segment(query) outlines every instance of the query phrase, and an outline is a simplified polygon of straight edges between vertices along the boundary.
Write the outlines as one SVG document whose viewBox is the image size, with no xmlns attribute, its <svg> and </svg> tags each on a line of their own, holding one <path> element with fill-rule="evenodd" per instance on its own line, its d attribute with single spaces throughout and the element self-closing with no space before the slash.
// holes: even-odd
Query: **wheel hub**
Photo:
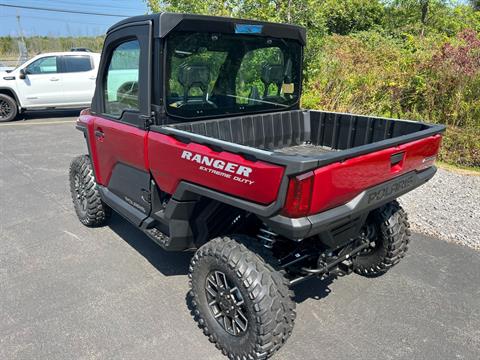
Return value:
<svg viewBox="0 0 480 360">
<path fill-rule="evenodd" d="M 237 305 L 233 299 L 233 297 L 225 292 L 221 292 L 217 297 L 217 301 L 220 308 L 223 311 L 227 314 L 233 313 L 234 310 L 237 309 Z"/>
<path fill-rule="evenodd" d="M 74 182 L 77 200 L 83 211 L 85 211 L 87 207 L 86 195 L 85 191 L 85 187 L 84 183 L 80 180 L 80 176 L 77 174 L 75 177 Z"/>
<path fill-rule="evenodd" d="M 362 234 L 360 240 L 367 241 L 369 242 L 370 246 L 362 251 L 359 255 L 361 256 L 370 254 L 375 251 L 377 250 L 377 242 L 376 244 L 377 236 L 377 231 L 374 225 L 373 224 L 369 224 L 367 223 L 362 230 Z"/>
<path fill-rule="evenodd" d="M 1 100 L 0 101 L 0 118 L 5 118 L 9 116 L 12 110 L 9 103 L 7 101 Z"/>
<path fill-rule="evenodd" d="M 219 324 L 231 335 L 238 336 L 244 333 L 248 328 L 247 312 L 243 298 L 237 286 L 232 286 L 232 283 L 222 271 L 212 271 L 207 277 L 205 287 L 206 294 L 209 307 L 212 314 Z"/>
</svg>

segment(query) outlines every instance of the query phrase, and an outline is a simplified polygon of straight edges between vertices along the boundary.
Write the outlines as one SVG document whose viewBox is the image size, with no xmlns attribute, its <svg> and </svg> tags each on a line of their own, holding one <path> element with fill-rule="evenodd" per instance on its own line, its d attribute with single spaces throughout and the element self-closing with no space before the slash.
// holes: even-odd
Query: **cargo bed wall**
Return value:
<svg viewBox="0 0 480 360">
<path fill-rule="evenodd" d="M 428 128 L 428 125 L 416 122 L 358 115 L 317 111 L 310 111 L 311 140 L 312 144 L 328 147 L 338 150 L 348 149 L 417 132 Z"/>
<path fill-rule="evenodd" d="M 305 127 L 306 121 L 305 112 L 298 110 L 238 117 L 225 118 L 214 120 L 199 121 L 170 125 L 177 129 L 221 140 L 265 150 L 272 150 L 302 144 L 310 139 L 310 134 Z"/>
<path fill-rule="evenodd" d="M 427 129 L 429 125 L 409 121 L 330 112 L 294 110 L 290 111 L 192 122 L 167 125 L 177 129 L 233 143 L 271 151 L 276 150 L 290 154 L 313 155 L 317 152 L 348 149 L 408 134 Z"/>
</svg>

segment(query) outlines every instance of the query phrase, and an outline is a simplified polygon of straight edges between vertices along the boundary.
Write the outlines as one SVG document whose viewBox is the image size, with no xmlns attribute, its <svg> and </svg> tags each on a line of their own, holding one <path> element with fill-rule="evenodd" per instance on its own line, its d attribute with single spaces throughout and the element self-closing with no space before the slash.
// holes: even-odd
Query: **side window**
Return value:
<svg viewBox="0 0 480 360">
<path fill-rule="evenodd" d="M 47 57 L 44 57 L 37 60 L 27 66 L 26 70 L 27 74 L 48 74 L 57 73 L 57 57 L 55 56 L 51 56 Z"/>
<path fill-rule="evenodd" d="M 124 110 L 139 110 L 139 93 L 138 89 L 140 54 L 140 45 L 138 40 L 134 40 L 122 43 L 115 48 L 112 52 L 107 72 L 105 73 L 103 81 L 104 89 L 104 95 L 105 113 L 114 117 L 120 117 Z"/>
<path fill-rule="evenodd" d="M 64 56 L 64 65 L 65 67 L 64 72 L 70 73 L 71 72 L 83 72 L 92 70 L 93 66 L 92 65 L 91 57 L 87 55 L 83 55 L 79 56 L 75 55 L 69 56 L 71 55 L 66 55 L 68 56 Z"/>
</svg>

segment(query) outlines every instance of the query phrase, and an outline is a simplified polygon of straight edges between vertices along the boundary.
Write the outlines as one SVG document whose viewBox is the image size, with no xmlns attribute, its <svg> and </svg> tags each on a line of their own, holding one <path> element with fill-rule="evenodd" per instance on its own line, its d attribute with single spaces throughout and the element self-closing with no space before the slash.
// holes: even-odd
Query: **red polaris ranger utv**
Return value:
<svg viewBox="0 0 480 360">
<path fill-rule="evenodd" d="M 292 286 L 307 279 L 354 272 L 366 276 L 377 276 L 386 272 L 406 254 L 410 234 L 406 214 L 394 199 L 429 180 L 435 173 L 434 163 L 445 127 L 417 122 L 301 109 L 299 104 L 302 86 L 302 54 L 306 39 L 305 29 L 291 25 L 193 15 L 163 13 L 125 19 L 109 29 L 103 49 L 94 98 L 90 109 L 82 111 L 76 127 L 84 133 L 90 154 L 73 159 L 70 170 L 70 184 L 76 213 L 83 224 L 93 227 L 104 224 L 114 209 L 167 251 L 195 251 L 190 267 L 192 304 L 198 324 L 223 353 L 233 359 L 265 359 L 281 347 L 291 333 L 295 318 Z"/>
</svg>

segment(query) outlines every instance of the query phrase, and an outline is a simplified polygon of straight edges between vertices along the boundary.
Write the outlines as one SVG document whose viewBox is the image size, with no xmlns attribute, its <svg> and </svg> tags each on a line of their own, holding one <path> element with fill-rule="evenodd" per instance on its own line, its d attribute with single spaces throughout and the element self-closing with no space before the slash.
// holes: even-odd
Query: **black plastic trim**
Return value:
<svg viewBox="0 0 480 360">
<path fill-rule="evenodd" d="M 226 33 L 234 33 L 235 29 L 234 24 L 254 24 L 263 26 L 261 36 L 267 36 L 293 39 L 298 41 L 304 46 L 306 42 L 306 29 L 296 25 L 275 23 L 244 19 L 238 19 L 225 17 L 175 13 L 164 12 L 160 13 L 140 16 L 136 16 L 122 20 L 112 26 L 108 29 L 107 34 L 139 22 L 146 21 L 152 21 L 155 26 L 154 37 L 165 38 L 172 30 L 187 31 L 204 31 Z"/>
<path fill-rule="evenodd" d="M 195 197 L 191 194 L 195 194 L 209 198 L 255 214 L 260 216 L 267 217 L 271 216 L 281 209 L 285 201 L 289 181 L 288 177 L 284 177 L 281 184 L 278 192 L 278 196 L 276 201 L 268 205 L 263 205 L 239 198 L 208 188 L 185 181 L 180 182 L 176 189 L 175 193 L 173 194 L 173 198 L 179 201 L 188 201 Z"/>
<path fill-rule="evenodd" d="M 151 175 L 149 171 L 145 171 L 122 162 L 118 162 L 114 165 L 107 187 L 110 192 L 118 196 L 142 212 L 148 215 L 151 209 L 150 188 Z"/>
<path fill-rule="evenodd" d="M 367 212 L 379 207 L 416 188 L 431 179 L 438 170 L 433 166 L 420 172 L 413 171 L 368 189 L 358 195 L 348 203 L 320 213 L 315 215 L 294 219 L 279 215 L 270 218 L 260 217 L 272 230 L 279 234 L 291 239 L 298 240 L 316 235 L 331 228 L 350 221 L 357 217 L 362 213 Z M 378 199 L 375 198 L 380 191 L 390 191 L 389 194 Z M 399 187 L 398 191 L 395 187 Z"/>
<path fill-rule="evenodd" d="M 106 119 L 144 129 L 145 125 L 141 118 L 142 115 L 151 116 L 152 50 L 152 24 L 151 20 L 145 19 L 141 21 L 135 21 L 116 28 L 107 34 L 98 69 L 95 92 L 92 100 L 91 113 Z M 138 41 L 140 47 L 139 82 L 139 110 L 124 110 L 118 118 L 105 112 L 105 108 L 103 92 L 104 92 L 104 80 L 114 50 L 121 44 L 133 40 Z"/>
<path fill-rule="evenodd" d="M 86 126 L 81 123 L 77 123 L 75 126 L 76 129 L 84 133 L 85 134 L 87 134 L 88 131 Z"/>
<path fill-rule="evenodd" d="M 139 210 L 129 204 L 118 196 L 113 193 L 105 187 L 100 185 L 97 185 L 100 195 L 103 201 L 109 206 L 120 214 L 134 225 L 140 227 L 142 223 L 148 216 Z"/>
<path fill-rule="evenodd" d="M 86 125 L 80 122 L 77 122 L 75 126 L 75 128 L 83 133 L 86 143 L 88 150 L 88 154 L 91 159 L 92 154 L 91 147 L 88 134 L 88 129 Z M 92 162 L 92 168 L 92 169 L 95 180 L 97 179 L 95 169 L 95 165 L 94 167 Z M 93 163 L 93 160 L 91 160 L 92 161 Z"/>
</svg>

